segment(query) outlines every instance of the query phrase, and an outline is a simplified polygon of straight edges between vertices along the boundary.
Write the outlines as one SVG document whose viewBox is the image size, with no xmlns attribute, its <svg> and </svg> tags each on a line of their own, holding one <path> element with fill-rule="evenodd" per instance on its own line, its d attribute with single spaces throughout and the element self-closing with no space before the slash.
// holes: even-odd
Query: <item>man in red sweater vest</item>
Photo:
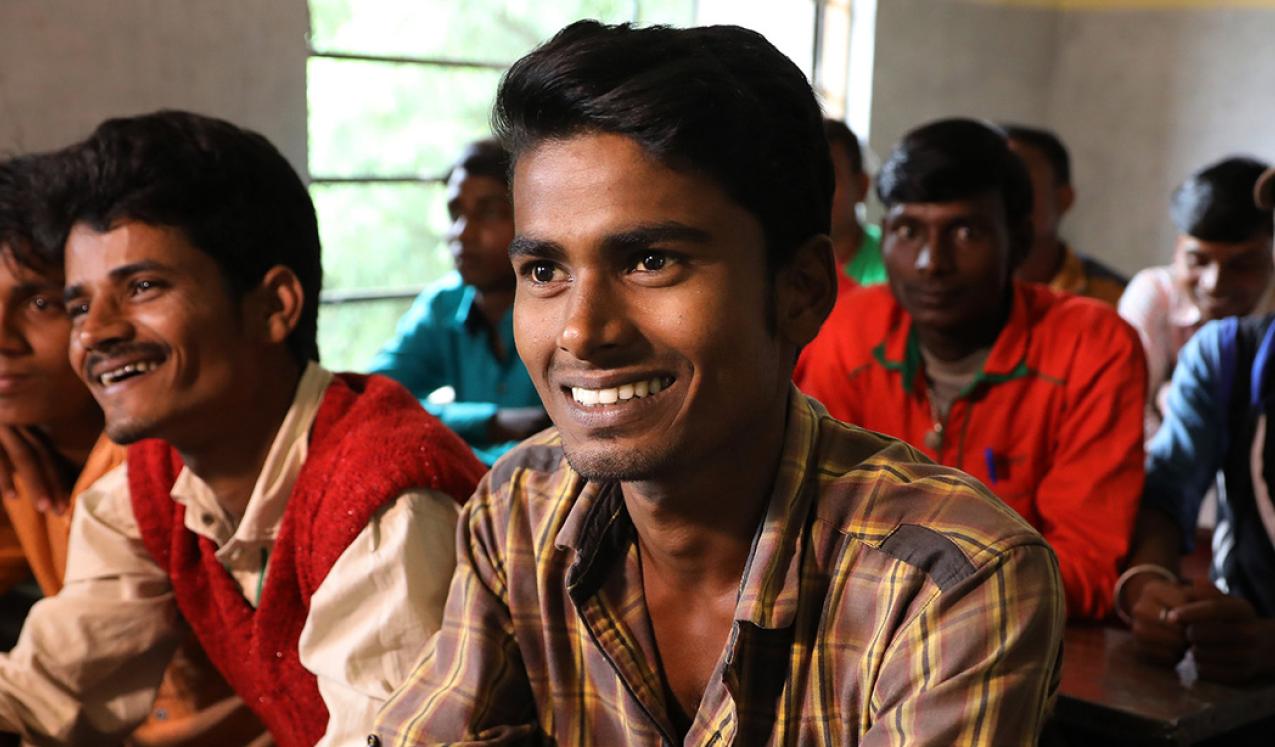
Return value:
<svg viewBox="0 0 1275 747">
<path fill-rule="evenodd" d="M 261 136 L 201 115 L 167 111 L 105 122 L 85 141 L 48 158 L 35 181 L 44 243 L 64 250 L 72 364 L 100 404 L 111 440 L 129 446 L 126 462 L 81 494 L 72 523 L 65 587 L 33 608 L 16 649 L 0 659 L 0 727 L 38 743 L 99 744 L 118 739 L 146 715 L 167 662 L 184 636 L 193 634 L 220 672 L 282 745 L 347 744 L 363 735 L 378 707 L 413 668 L 415 654 L 437 626 L 453 566 L 456 511 L 484 471 L 464 443 L 421 409 L 408 392 L 386 378 L 331 374 L 317 364 L 316 327 L 321 271 L 317 225 L 309 193 L 282 155 Z"/>
<path fill-rule="evenodd" d="M 834 417 L 908 441 L 933 460 L 974 475 L 1039 530 L 1057 554 L 1071 618 L 1102 618 L 1112 611 L 1112 589 L 1131 534 L 1144 473 L 1139 400 L 1146 388 L 1146 364 L 1135 332 L 1104 304 L 1012 279 L 1031 241 L 1031 188 L 1023 164 L 1008 148 L 1002 132 L 973 120 L 953 119 L 928 124 L 907 134 L 880 171 L 877 190 L 885 209 L 882 250 L 890 284 L 843 294 L 816 340 L 803 351 L 794 376 L 802 390 L 822 401 Z"/>
</svg>

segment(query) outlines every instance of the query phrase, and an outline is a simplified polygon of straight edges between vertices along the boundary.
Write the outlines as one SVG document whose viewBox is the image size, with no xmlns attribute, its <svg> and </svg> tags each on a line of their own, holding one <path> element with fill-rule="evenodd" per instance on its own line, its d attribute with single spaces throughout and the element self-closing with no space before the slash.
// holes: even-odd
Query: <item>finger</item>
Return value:
<svg viewBox="0 0 1275 747">
<path fill-rule="evenodd" d="M 1185 627 L 1186 638 L 1190 643 L 1220 649 L 1237 649 L 1251 651 L 1258 644 L 1253 633 L 1245 624 L 1227 620 L 1214 621 L 1210 620 L 1191 624 Z"/>
<path fill-rule="evenodd" d="M 8 455 L 10 450 L 9 445 L 13 440 L 18 438 L 14 428 L 6 426 L 0 426 L 0 490 L 6 498 L 12 499 L 17 497 L 16 486 L 14 480 L 15 469 Z"/>
<path fill-rule="evenodd" d="M 1158 616 L 1161 609 L 1177 607 L 1192 601 L 1188 587 L 1161 580 L 1156 580 L 1145 585 L 1133 607 L 1136 612 L 1140 607 L 1154 616 Z"/>
<path fill-rule="evenodd" d="M 1206 577 L 1195 577 L 1187 588 L 1186 586 L 1188 601 L 1201 601 L 1222 598 L 1226 596 L 1221 590 Z"/>
<path fill-rule="evenodd" d="M 1216 598 L 1190 602 L 1173 608 L 1168 614 L 1169 621 L 1184 625 L 1190 625 L 1198 622 L 1224 620 L 1242 621 L 1256 618 L 1255 610 L 1245 599 L 1233 596 L 1221 596 Z"/>
</svg>

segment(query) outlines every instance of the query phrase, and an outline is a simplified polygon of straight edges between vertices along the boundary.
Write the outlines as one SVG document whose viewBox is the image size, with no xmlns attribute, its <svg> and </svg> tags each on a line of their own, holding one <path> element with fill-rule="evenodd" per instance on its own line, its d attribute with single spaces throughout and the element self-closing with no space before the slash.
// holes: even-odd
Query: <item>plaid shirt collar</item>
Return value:
<svg viewBox="0 0 1275 747">
<path fill-rule="evenodd" d="M 820 406 L 791 387 L 783 451 L 765 514 L 754 539 L 740 588 L 735 619 L 767 630 L 790 627 L 797 609 L 800 590 L 800 554 L 814 493 L 808 488 L 807 479 L 815 448 Z M 574 552 L 576 559 L 567 575 L 567 589 L 577 605 L 598 592 L 618 562 L 622 562 L 636 536 L 618 482 L 585 483 L 554 541 L 557 548 Z M 584 479 L 572 472 L 574 480 Z"/>
</svg>

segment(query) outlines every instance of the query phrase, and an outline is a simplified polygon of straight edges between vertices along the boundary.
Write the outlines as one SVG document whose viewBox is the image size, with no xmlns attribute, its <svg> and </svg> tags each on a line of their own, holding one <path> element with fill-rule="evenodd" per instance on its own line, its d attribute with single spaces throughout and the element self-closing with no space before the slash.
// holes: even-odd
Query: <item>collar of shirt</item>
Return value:
<svg viewBox="0 0 1275 747">
<path fill-rule="evenodd" d="M 1025 294 L 1025 284 L 1014 280 L 1011 312 L 1009 318 L 997 337 L 981 369 L 959 396 L 964 396 L 981 383 L 995 384 L 1016 379 L 1030 374 L 1026 361 L 1034 321 Z M 905 392 L 924 392 L 923 361 L 919 341 L 909 316 L 899 308 L 897 316 L 902 322 L 888 332 L 886 339 L 873 349 L 873 355 L 879 364 L 890 370 L 899 371 Z"/>
<path fill-rule="evenodd" d="M 1069 245 L 1063 242 L 1062 247 L 1064 253 L 1062 263 L 1057 273 L 1048 284 L 1051 289 L 1083 296 L 1088 284 L 1088 280 L 1083 263 L 1079 256 L 1072 251 Z"/>
<path fill-rule="evenodd" d="M 308 443 L 307 435 L 333 375 L 315 362 L 310 362 L 301 377 L 291 405 L 272 443 L 241 520 L 237 522 L 220 506 L 210 486 L 187 468 L 182 468 L 171 491 L 174 500 L 186 508 L 186 527 L 196 534 L 207 538 L 218 546 L 217 557 L 223 563 L 251 546 L 269 546 L 273 544 L 290 494 L 307 455 Z"/>
<path fill-rule="evenodd" d="M 735 618 L 767 630 L 791 626 L 800 590 L 800 548 L 812 499 L 811 491 L 803 490 L 816 439 L 818 420 L 811 401 L 792 387 L 789 394 L 788 416 L 783 451 L 763 521 L 756 532 L 741 583 Z M 577 605 L 599 591 L 617 563 L 627 555 L 636 533 L 627 513 L 618 483 L 611 482 L 585 484 L 555 539 L 556 547 L 575 552 L 576 559 L 567 575 L 567 588 Z"/>
</svg>

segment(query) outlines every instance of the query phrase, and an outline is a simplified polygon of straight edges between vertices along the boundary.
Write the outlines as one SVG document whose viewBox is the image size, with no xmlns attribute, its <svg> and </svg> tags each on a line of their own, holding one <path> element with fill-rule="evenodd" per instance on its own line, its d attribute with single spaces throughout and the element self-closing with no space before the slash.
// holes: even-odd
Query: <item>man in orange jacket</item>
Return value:
<svg viewBox="0 0 1275 747">
<path fill-rule="evenodd" d="M 821 400 L 833 416 L 910 442 L 934 460 L 973 474 L 1042 533 L 1057 553 L 1071 618 L 1102 618 L 1112 611 L 1111 590 L 1129 541 L 1144 475 L 1140 412 L 1146 384 L 1145 362 L 1136 333 L 1104 304 L 1013 280 L 1013 274 L 1031 241 L 1031 189 L 1026 172 L 999 131 L 976 121 L 955 119 L 932 123 L 910 132 L 891 155 L 878 177 L 878 194 L 884 206 L 883 254 L 890 284 L 844 293 L 816 340 L 804 350 L 794 376 L 801 389 Z"/>
</svg>

